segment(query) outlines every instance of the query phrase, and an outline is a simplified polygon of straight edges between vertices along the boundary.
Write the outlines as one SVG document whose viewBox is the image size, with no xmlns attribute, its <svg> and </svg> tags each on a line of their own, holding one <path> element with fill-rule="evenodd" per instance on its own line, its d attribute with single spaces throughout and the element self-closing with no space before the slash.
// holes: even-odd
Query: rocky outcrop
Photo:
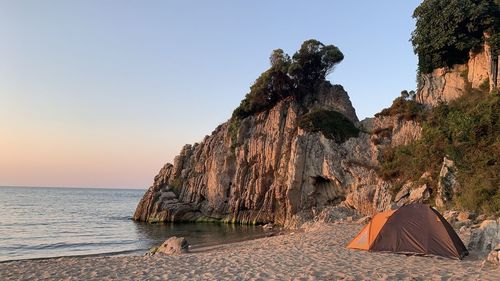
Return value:
<svg viewBox="0 0 500 281">
<path fill-rule="evenodd" d="M 407 204 L 418 203 L 422 203 L 428 200 L 430 196 L 430 189 L 426 183 L 415 187 L 415 182 L 409 182 L 403 186 L 401 190 L 397 193 L 394 199 L 398 206 L 402 206 Z"/>
<path fill-rule="evenodd" d="M 482 222 L 478 228 L 473 229 L 471 235 L 468 247 L 478 251 L 484 255 L 486 255 L 496 248 L 496 245 L 500 243 L 500 217 L 495 220 L 486 220 Z"/>
<path fill-rule="evenodd" d="M 439 175 L 437 190 L 435 201 L 436 206 L 440 207 L 444 207 L 447 202 L 449 202 L 458 191 L 459 187 L 459 184 L 457 180 L 457 168 L 456 168 L 453 160 L 444 157 L 442 166 Z"/>
<path fill-rule="evenodd" d="M 460 65 L 456 65 L 451 68 L 447 67 L 435 69 L 432 73 L 420 75 L 420 82 L 416 97 L 418 102 L 429 105 L 434 106 L 442 102 L 448 102 L 461 96 L 466 92 L 468 88 L 491 91 L 496 88 L 500 88 L 500 81 L 498 67 L 500 60 L 499 56 L 493 56 L 489 46 L 485 44 L 479 53 L 470 52 L 468 63 Z"/>
<path fill-rule="evenodd" d="M 392 202 L 390 184 L 379 178 L 374 169 L 378 164 L 378 155 L 382 147 L 395 143 L 404 144 L 419 137 L 421 129 L 417 123 L 409 123 L 389 117 L 371 119 L 358 124 L 362 131 L 358 136 L 342 142 L 327 138 L 321 132 L 306 132 L 297 125 L 300 116 L 317 109 L 336 110 L 353 122 L 357 123 L 357 118 L 348 96 L 342 87 L 324 82 L 316 92 L 305 95 L 300 100 L 289 98 L 283 100 L 267 111 L 255 114 L 237 122 L 230 121 L 219 126 L 213 133 L 198 144 L 185 146 L 172 164 L 166 164 L 155 178 L 154 182 L 140 202 L 134 215 L 134 219 L 144 221 L 189 221 L 212 220 L 246 223 L 273 223 L 284 225 L 292 221 L 296 215 L 344 202 L 345 206 L 356 209 L 363 214 L 369 214 L 389 208 Z M 378 136 L 375 142 L 372 135 L 385 130 L 391 131 Z"/>
</svg>

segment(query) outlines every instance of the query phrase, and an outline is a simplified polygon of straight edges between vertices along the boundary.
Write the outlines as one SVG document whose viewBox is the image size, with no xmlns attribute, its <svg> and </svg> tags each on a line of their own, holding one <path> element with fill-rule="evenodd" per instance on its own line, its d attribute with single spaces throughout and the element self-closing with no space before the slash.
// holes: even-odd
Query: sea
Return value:
<svg viewBox="0 0 500 281">
<path fill-rule="evenodd" d="M 27 259 L 35 259 L 68 256 L 118 255 L 144 255 L 151 247 L 156 247 L 171 236 L 183 236 L 191 245 L 191 251 L 202 251 L 218 245 L 257 238 L 266 236 L 262 227 L 213 223 L 176 223 L 148 224 L 131 220 L 134 210 L 146 190 L 118 189 L 71 188 L 10 187 L 0 187 L 0 262 Z"/>
</svg>

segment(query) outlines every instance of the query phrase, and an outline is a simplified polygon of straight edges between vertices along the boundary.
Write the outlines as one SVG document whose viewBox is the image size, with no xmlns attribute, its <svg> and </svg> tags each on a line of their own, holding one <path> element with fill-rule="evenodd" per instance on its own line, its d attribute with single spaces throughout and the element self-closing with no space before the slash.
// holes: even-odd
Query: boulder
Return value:
<svg viewBox="0 0 500 281">
<path fill-rule="evenodd" d="M 183 237 L 179 237 L 173 236 L 165 241 L 155 252 L 155 254 L 159 254 L 158 253 L 162 254 L 171 255 L 177 255 L 188 252 L 189 244 L 185 238 Z"/>
<path fill-rule="evenodd" d="M 475 214 L 470 212 L 460 212 L 457 217 L 457 218 L 458 221 L 462 221 L 471 220 L 475 218 Z"/>
<path fill-rule="evenodd" d="M 443 217 L 451 224 L 453 224 L 456 220 L 457 222 L 457 217 L 459 212 L 450 210 L 443 212 Z"/>
<path fill-rule="evenodd" d="M 495 249 L 500 242 L 500 217 L 496 220 L 487 220 L 483 221 L 479 227 L 475 229 L 472 229 L 470 240 L 468 246 L 469 250 L 470 249 L 476 250 L 485 255 Z"/>
<path fill-rule="evenodd" d="M 446 203 L 450 201 L 458 190 L 459 184 L 457 180 L 457 170 L 453 160 L 444 157 L 442 165 L 439 176 L 438 183 L 437 192 L 435 202 L 436 206 L 440 207 L 444 207 Z"/>
<path fill-rule="evenodd" d="M 407 182 L 409 183 L 405 183 L 400 190 L 396 195 L 394 199 L 395 202 L 399 202 L 403 199 L 409 196 L 411 188 L 413 184 L 412 182 Z"/>
<path fill-rule="evenodd" d="M 485 260 L 485 262 L 496 265 L 500 265 L 500 244 L 497 244 L 495 248 L 489 253 Z"/>
<path fill-rule="evenodd" d="M 409 183 L 405 184 L 402 188 L 397 194 L 395 198 L 395 203 L 396 201 L 398 206 L 402 206 L 408 204 L 416 203 L 420 203 L 424 202 L 429 199 L 430 195 L 430 190 L 427 184 L 425 183 L 416 188 L 412 188 L 415 183 Z"/>
<path fill-rule="evenodd" d="M 416 188 L 411 191 L 408 199 L 409 201 L 409 203 L 421 203 L 429 199 L 430 195 L 430 192 L 427 184 L 424 184 L 419 187 Z"/>
<path fill-rule="evenodd" d="M 487 219 L 487 215 L 485 214 L 481 214 L 477 216 L 476 219 L 477 222 L 481 222 Z"/>
</svg>

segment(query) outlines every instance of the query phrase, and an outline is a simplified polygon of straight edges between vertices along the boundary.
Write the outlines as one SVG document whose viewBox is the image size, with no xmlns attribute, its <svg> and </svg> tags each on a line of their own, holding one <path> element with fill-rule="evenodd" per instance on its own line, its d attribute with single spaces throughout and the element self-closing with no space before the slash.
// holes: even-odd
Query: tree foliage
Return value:
<svg viewBox="0 0 500 281">
<path fill-rule="evenodd" d="M 335 45 L 327 45 L 327 46 L 316 40 L 312 39 L 304 42 L 298 52 L 293 55 L 293 61 L 288 72 L 293 79 L 297 86 L 310 87 L 317 81 L 322 81 L 333 69 L 335 65 L 342 61 L 344 57 L 341 51 Z"/>
<path fill-rule="evenodd" d="M 299 50 L 291 58 L 281 49 L 277 49 L 272 52 L 270 56 L 270 68 L 261 74 L 250 88 L 250 91 L 241 102 L 239 107 L 233 113 L 233 117 L 242 119 L 257 112 L 260 112 L 268 109 L 284 98 L 291 96 L 300 96 L 302 92 L 312 91 L 315 86 L 318 82 L 324 81 L 326 76 L 333 70 L 334 66 L 343 60 L 343 54 L 335 45 L 325 45 L 318 41 L 310 39 L 304 42 Z"/>
<path fill-rule="evenodd" d="M 418 56 L 419 60 L 419 71 L 423 73 L 429 73 L 438 68 L 466 62 L 470 51 L 477 50 L 486 39 L 485 34 L 489 36 L 488 40 L 494 53 L 500 49 L 499 41 L 500 23 L 500 12 L 499 5 L 492 0 L 424 0 L 415 10 L 413 16 L 416 20 L 416 28 L 412 35 L 411 40 L 415 52 Z"/>
</svg>

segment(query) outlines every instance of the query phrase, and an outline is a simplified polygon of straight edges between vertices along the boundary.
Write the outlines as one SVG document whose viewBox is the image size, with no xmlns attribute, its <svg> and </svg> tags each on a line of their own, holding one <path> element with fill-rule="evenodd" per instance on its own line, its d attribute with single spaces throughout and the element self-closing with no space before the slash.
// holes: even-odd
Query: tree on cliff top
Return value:
<svg viewBox="0 0 500 281">
<path fill-rule="evenodd" d="M 250 92 L 246 96 L 241 102 L 240 106 L 233 112 L 233 117 L 242 119 L 255 113 L 263 111 L 272 107 L 279 101 L 289 96 L 297 96 L 304 92 L 313 91 L 313 89 L 318 82 L 324 81 L 326 76 L 332 71 L 335 65 L 342 61 L 344 57 L 341 51 L 335 45 L 326 45 L 316 40 L 312 39 L 304 42 L 299 50 L 291 58 L 281 49 L 277 49 L 273 51 L 270 57 L 270 61 L 271 67 L 260 75 L 255 82 L 250 88 Z"/>
<path fill-rule="evenodd" d="M 412 35 L 411 40 L 415 52 L 418 56 L 419 60 L 419 71 L 423 73 L 429 73 L 437 68 L 465 63 L 468 58 L 469 52 L 478 49 L 486 39 L 485 34 L 490 35 L 489 42 L 495 54 L 500 48 L 499 44 L 500 22 L 500 12 L 499 5 L 492 0 L 424 0 L 415 10 L 413 16 L 416 20 L 416 28 Z"/>
<path fill-rule="evenodd" d="M 287 73 L 294 79 L 296 86 L 311 87 L 318 81 L 323 81 L 327 75 L 333 71 L 334 66 L 343 60 L 344 57 L 341 51 L 334 45 L 325 45 L 318 41 L 313 39 L 303 42 L 299 50 L 292 56 L 293 60 Z"/>
</svg>

